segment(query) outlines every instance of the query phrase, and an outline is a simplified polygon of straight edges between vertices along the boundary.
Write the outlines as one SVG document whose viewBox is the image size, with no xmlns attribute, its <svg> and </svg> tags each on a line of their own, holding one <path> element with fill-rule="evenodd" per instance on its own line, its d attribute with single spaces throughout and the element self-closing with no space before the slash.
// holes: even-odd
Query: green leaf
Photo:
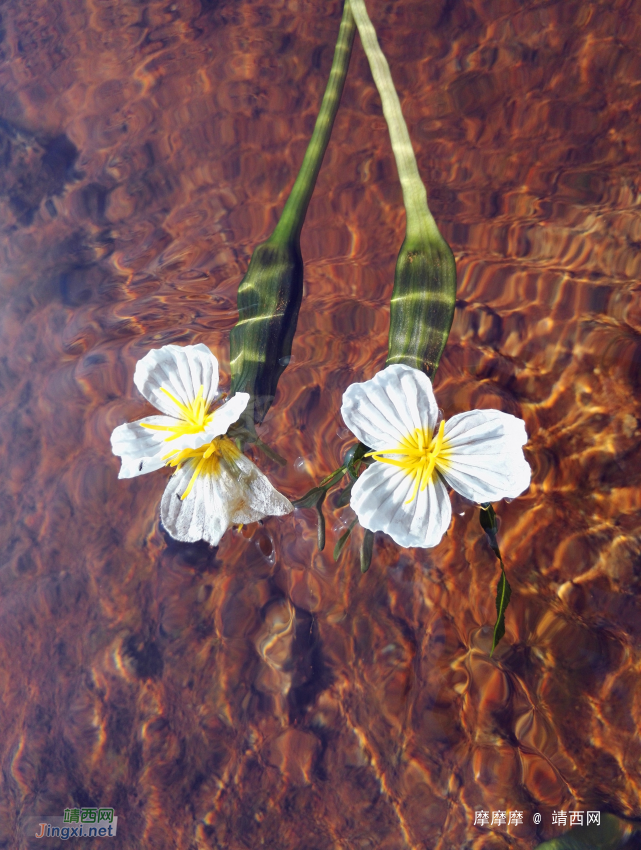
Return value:
<svg viewBox="0 0 641 850">
<path fill-rule="evenodd" d="M 319 551 L 323 551 L 325 544 L 325 521 L 322 506 L 325 498 L 325 494 L 323 494 L 322 498 L 316 503 L 315 508 L 317 515 L 318 526 L 317 529 L 317 543 Z"/>
<path fill-rule="evenodd" d="M 269 458 L 277 463 L 282 466 L 287 466 L 287 461 L 264 442 L 257 437 L 254 442 L 259 449 Z"/>
<path fill-rule="evenodd" d="M 505 633 L 505 612 L 509 603 L 511 595 L 511 588 L 507 580 L 505 572 L 502 566 L 501 575 L 498 585 L 496 599 L 497 618 L 494 628 L 493 638 L 490 656 L 491 657 L 498 643 Z"/>
<path fill-rule="evenodd" d="M 498 529 L 498 524 L 495 512 L 491 504 L 487 503 L 481 505 L 480 516 L 480 524 L 486 533 L 490 546 L 503 566 L 502 560 L 496 536 Z"/>
<path fill-rule="evenodd" d="M 319 487 L 324 488 L 326 492 L 330 488 L 339 480 L 344 476 L 346 469 L 343 465 L 340 468 L 336 470 L 320 482 Z"/>
<path fill-rule="evenodd" d="M 321 497 L 324 499 L 326 491 L 321 487 L 314 487 L 302 497 L 292 502 L 295 508 L 315 508 Z"/>
<path fill-rule="evenodd" d="M 365 455 L 371 451 L 367 446 L 360 442 L 349 450 L 344 459 L 344 464 L 350 477 L 355 481 L 362 465 L 368 465 L 372 462 L 372 458 L 366 458 Z"/>
<path fill-rule="evenodd" d="M 363 574 L 367 572 L 370 566 L 372 557 L 373 550 L 374 534 L 371 530 L 364 529 L 364 537 L 361 545 L 360 556 L 360 561 L 361 573 Z"/>
<path fill-rule="evenodd" d="M 345 507 L 350 501 L 352 489 L 355 482 L 353 479 L 344 489 L 340 491 L 339 495 L 336 502 L 336 507 Z"/>
<path fill-rule="evenodd" d="M 354 519 L 347 529 L 339 539 L 336 544 L 334 550 L 333 556 L 335 561 L 337 561 L 357 521 L 357 519 Z"/>
</svg>

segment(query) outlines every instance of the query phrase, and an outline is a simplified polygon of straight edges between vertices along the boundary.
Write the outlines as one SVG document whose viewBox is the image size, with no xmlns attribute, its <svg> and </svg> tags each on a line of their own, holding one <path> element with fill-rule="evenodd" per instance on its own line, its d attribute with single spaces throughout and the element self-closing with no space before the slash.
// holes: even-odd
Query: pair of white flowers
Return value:
<svg viewBox="0 0 641 850">
<path fill-rule="evenodd" d="M 351 385 L 344 394 L 341 412 L 346 425 L 371 451 L 372 462 L 354 484 L 350 502 L 363 528 L 387 533 L 403 547 L 436 547 L 451 522 L 451 506 L 447 485 L 474 502 L 483 503 L 519 496 L 529 485 L 531 472 L 521 447 L 528 441 L 523 420 L 497 410 L 473 410 L 439 423 L 438 409 L 428 376 L 405 365 L 393 365 L 379 372 L 372 380 Z M 283 516 L 294 510 L 290 501 L 278 491 L 227 435 L 230 426 L 238 420 L 248 403 L 249 395 L 241 392 L 226 400 L 218 396 L 218 361 L 205 345 L 185 346 L 168 345 L 148 353 L 136 366 L 134 381 L 139 390 L 162 414 L 116 427 L 111 438 L 113 452 L 123 459 L 119 478 L 130 478 L 167 466 L 175 468 L 161 501 L 161 522 L 174 539 L 192 542 L 202 539 L 216 546 L 229 526 L 253 522 L 269 515 Z"/>
</svg>

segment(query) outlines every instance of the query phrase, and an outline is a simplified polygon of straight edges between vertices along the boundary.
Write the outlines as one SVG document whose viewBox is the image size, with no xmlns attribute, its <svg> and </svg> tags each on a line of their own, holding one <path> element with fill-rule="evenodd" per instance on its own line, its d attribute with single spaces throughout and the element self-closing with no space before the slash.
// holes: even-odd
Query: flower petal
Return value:
<svg viewBox="0 0 641 850">
<path fill-rule="evenodd" d="M 232 524 L 253 522 L 269 515 L 283 515 L 292 511 L 293 507 L 287 499 L 274 489 L 267 479 L 249 459 L 241 454 L 234 462 L 234 467 L 222 459 L 215 474 L 199 475 L 184 502 L 180 497 L 185 491 L 192 477 L 197 460 L 190 460 L 174 474 L 168 483 L 161 504 L 161 519 L 166 530 L 175 539 L 188 542 L 194 542 L 202 539 L 214 546 L 218 545 L 224 533 Z"/>
<path fill-rule="evenodd" d="M 287 498 L 274 488 L 269 480 L 244 454 L 236 462 L 244 476 L 244 502 L 235 506 L 232 516 L 232 523 L 247 523 L 254 522 L 266 516 L 281 516 L 291 513 L 294 509 L 293 505 Z"/>
<path fill-rule="evenodd" d="M 465 497 L 479 503 L 496 501 L 505 498 L 515 498 L 528 488 L 531 477 L 531 469 L 524 456 L 522 447 L 528 440 L 523 420 L 498 410 L 475 410 L 456 415 L 446 422 L 444 432 L 444 443 L 447 447 L 443 464 L 437 460 L 436 466 L 451 487 Z"/>
<path fill-rule="evenodd" d="M 405 365 L 396 364 L 388 367 L 376 374 L 374 378 L 363 383 L 352 384 L 344 393 L 341 413 L 348 428 L 366 445 L 375 450 L 396 447 L 402 439 L 422 427 L 433 431 L 438 417 L 438 409 L 429 378 L 424 373 Z"/>
<path fill-rule="evenodd" d="M 121 425 L 114 429 L 111 436 L 112 451 L 117 456 L 121 457 L 122 463 L 118 478 L 130 478 L 156 470 L 164 466 L 166 462 L 162 459 L 168 452 L 166 437 L 168 432 L 146 428 L 142 425 L 167 426 L 177 425 L 177 420 L 172 417 L 164 416 L 150 416 L 134 422 Z"/>
<path fill-rule="evenodd" d="M 206 427 L 204 432 L 206 438 L 201 445 L 205 442 L 209 442 L 216 437 L 224 435 L 232 424 L 238 420 L 247 406 L 250 397 L 248 393 L 241 392 L 236 394 L 230 398 L 219 408 L 215 410 L 212 420 Z"/>
<path fill-rule="evenodd" d="M 396 467 L 376 461 L 361 475 L 354 485 L 350 503 L 363 527 L 373 531 L 385 531 L 401 546 L 430 548 L 438 544 L 451 522 L 451 505 L 447 490 L 439 475 L 434 475 L 425 490 L 419 490 L 415 497 L 406 504 L 414 489 L 414 477 Z"/>
<path fill-rule="evenodd" d="M 180 410 L 161 388 L 166 390 L 185 406 L 189 405 L 196 397 L 202 385 L 204 397 L 207 407 L 215 400 L 217 392 L 219 376 L 217 359 L 205 344 L 187 346 L 167 345 L 159 349 L 151 350 L 137 363 L 134 376 L 134 381 L 141 394 L 159 410 L 170 416 L 185 419 Z"/>
</svg>

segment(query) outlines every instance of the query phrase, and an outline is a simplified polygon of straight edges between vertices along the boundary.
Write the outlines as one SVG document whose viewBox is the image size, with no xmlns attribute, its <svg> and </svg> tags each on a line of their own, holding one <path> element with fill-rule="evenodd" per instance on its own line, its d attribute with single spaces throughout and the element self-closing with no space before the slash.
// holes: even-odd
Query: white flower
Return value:
<svg viewBox="0 0 641 850">
<path fill-rule="evenodd" d="M 429 548 L 438 544 L 451 522 L 451 506 L 446 484 L 468 499 L 481 503 L 516 497 L 529 487 L 531 472 L 522 450 L 527 438 L 524 421 L 498 410 L 475 410 L 455 415 L 436 429 L 438 409 L 429 378 L 420 371 L 404 365 L 392 365 L 380 372 L 371 380 L 350 386 L 344 394 L 341 412 L 345 423 L 361 442 L 373 449 L 374 461 L 354 483 L 350 503 L 364 529 L 387 532 L 400 546 Z"/>
<path fill-rule="evenodd" d="M 270 484 L 268 480 L 226 435 L 230 426 L 239 419 L 249 400 L 248 393 L 238 393 L 224 403 L 216 405 L 219 374 L 217 359 L 204 344 L 189 346 L 168 345 L 149 352 L 137 364 L 133 380 L 141 394 L 163 413 L 119 426 L 111 434 L 112 451 L 123 460 L 118 478 L 130 478 L 156 470 L 166 465 L 177 469 L 168 483 L 161 504 L 162 523 L 171 536 L 178 540 L 192 542 L 202 539 L 216 546 L 230 525 L 249 523 L 270 515 L 285 515 L 293 510 L 292 504 Z"/>
</svg>

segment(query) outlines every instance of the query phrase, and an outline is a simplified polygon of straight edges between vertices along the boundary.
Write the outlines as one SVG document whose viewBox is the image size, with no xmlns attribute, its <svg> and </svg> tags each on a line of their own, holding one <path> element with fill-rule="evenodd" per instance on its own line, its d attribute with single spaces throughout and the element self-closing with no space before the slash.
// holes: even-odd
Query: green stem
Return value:
<svg viewBox="0 0 641 850">
<path fill-rule="evenodd" d="M 255 425 L 263 421 L 275 397 L 279 379 L 289 361 L 303 292 L 303 263 L 300 248 L 300 234 L 308 206 L 329 140 L 345 81 L 356 27 L 349 7 L 346 3 L 344 10 L 329 78 L 315 127 L 299 173 L 277 225 L 269 238 L 255 248 L 247 272 L 239 285 L 237 299 L 239 317 L 230 334 L 231 393 L 248 392 L 250 400 L 241 419 L 245 432 L 255 437 Z"/>
<path fill-rule="evenodd" d="M 277 225 L 269 241 L 278 242 L 297 240 L 300 234 L 307 209 L 330 137 L 334 121 L 338 110 L 348 68 L 355 31 L 355 24 L 348 0 L 346 0 L 329 78 L 312 136 L 309 143 L 298 175 Z"/>
<path fill-rule="evenodd" d="M 370 69 L 381 98 L 383 111 L 389 130 L 391 143 L 401 184 L 407 220 L 407 240 L 412 241 L 426 237 L 433 237 L 439 233 L 428 206 L 426 189 L 421 179 L 406 123 L 403 116 L 400 103 L 392 78 L 388 63 L 379 45 L 374 28 L 370 20 L 363 0 L 348 0 L 370 65 Z"/>
</svg>

